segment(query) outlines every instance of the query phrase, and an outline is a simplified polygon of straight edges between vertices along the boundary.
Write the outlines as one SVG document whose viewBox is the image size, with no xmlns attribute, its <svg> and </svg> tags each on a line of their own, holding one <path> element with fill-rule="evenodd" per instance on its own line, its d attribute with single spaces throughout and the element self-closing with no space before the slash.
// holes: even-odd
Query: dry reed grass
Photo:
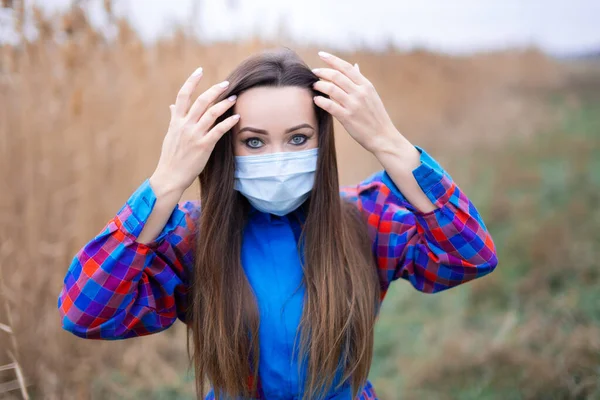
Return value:
<svg viewBox="0 0 600 400">
<path fill-rule="evenodd" d="M 296 48 L 311 66 L 318 65 L 317 49 L 301 48 L 293 44 L 249 42 L 201 45 L 180 33 L 146 48 L 125 21 L 114 20 L 120 35 L 110 44 L 86 22 L 85 15 L 76 8 L 57 23 L 38 12 L 34 13 L 41 37 L 16 47 L 4 45 L 1 49 L 0 92 L 0 169 L 3 191 L 0 201 L 0 272 L 4 281 L 2 291 L 14 316 L 10 326 L 19 345 L 19 364 L 36 397 L 52 399 L 87 398 L 92 391 L 108 398 L 133 396 L 136 388 L 181 384 L 181 373 L 187 366 L 183 326 L 179 326 L 160 334 L 118 343 L 83 341 L 61 330 L 56 301 L 66 269 L 76 251 L 102 227 L 139 183 L 152 172 L 167 124 L 168 107 L 184 78 L 199 65 L 204 66 L 203 88 L 223 78 L 242 58 L 265 47 L 284 44 Z M 541 92 L 564 82 L 562 68 L 535 50 L 496 53 L 457 58 L 420 51 L 402 54 L 391 49 L 378 55 L 364 51 L 340 55 L 361 65 L 361 71 L 374 82 L 399 128 L 414 142 L 424 146 L 447 165 L 456 165 L 461 179 L 470 178 L 462 157 L 478 148 L 493 146 L 512 135 L 530 135 L 548 121 L 539 98 Z M 338 130 L 342 182 L 354 182 L 378 168 L 377 162 Z M 0 349 L 0 364 L 17 366 L 17 362 L 4 359 L 11 344 L 3 340 Z M 111 375 L 116 369 L 127 380 L 125 385 Z M 185 197 L 195 197 L 194 188 Z M 5 316 L 0 314 L 0 322 L 6 324 Z M 475 359 L 471 368 L 479 368 Z"/>
<path fill-rule="evenodd" d="M 2 274 L 0 272 L 0 300 L 5 311 L 6 323 L 0 323 L 0 335 L 9 337 L 2 340 L 5 342 L 10 341 L 10 345 L 6 347 L 6 355 L 11 362 L 4 365 L 0 365 L 0 372 L 10 372 L 14 375 L 14 379 L 6 379 L 0 383 L 0 394 L 13 392 L 19 390 L 23 399 L 28 400 L 29 396 L 26 386 L 25 379 L 20 365 L 16 356 L 18 353 L 18 343 L 16 339 L 15 333 L 12 328 L 13 322 L 12 313 L 9 301 L 5 295 L 4 290 L 5 285 L 2 278 Z M 0 253 L 1 256 L 1 248 Z"/>
</svg>

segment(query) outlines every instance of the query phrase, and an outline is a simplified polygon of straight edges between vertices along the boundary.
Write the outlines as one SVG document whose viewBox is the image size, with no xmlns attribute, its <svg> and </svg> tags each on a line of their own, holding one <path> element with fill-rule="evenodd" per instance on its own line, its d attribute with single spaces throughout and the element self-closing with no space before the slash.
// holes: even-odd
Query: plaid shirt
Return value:
<svg viewBox="0 0 600 400">
<path fill-rule="evenodd" d="M 157 200 L 147 179 L 132 195 L 101 232 L 79 250 L 68 269 L 58 301 L 63 328 L 82 338 L 114 340 L 146 335 L 164 330 L 179 319 L 185 322 L 186 301 L 190 272 L 194 265 L 194 251 L 200 208 L 197 201 L 181 202 L 173 211 L 165 227 L 152 243 L 142 244 L 136 241 Z M 428 293 L 438 292 L 485 275 L 495 268 L 497 260 L 493 241 L 475 207 L 438 163 L 420 148 L 422 164 L 414 170 L 413 174 L 424 193 L 439 208 L 427 213 L 420 212 L 409 203 L 385 171 L 378 172 L 356 186 L 342 188 L 342 196 L 357 206 L 367 221 L 381 286 L 382 301 L 391 283 L 399 277 L 409 281 L 417 290 Z M 358 399 L 377 399 L 373 387 L 368 382 Z"/>
</svg>

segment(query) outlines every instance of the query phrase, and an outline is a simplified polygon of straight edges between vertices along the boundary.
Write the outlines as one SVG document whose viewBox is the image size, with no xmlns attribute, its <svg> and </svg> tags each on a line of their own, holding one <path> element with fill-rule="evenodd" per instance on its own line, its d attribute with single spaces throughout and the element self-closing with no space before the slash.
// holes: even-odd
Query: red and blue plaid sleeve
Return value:
<svg viewBox="0 0 600 400">
<path fill-rule="evenodd" d="M 417 147 L 421 154 L 421 165 L 413 171 L 413 175 L 426 195 L 438 208 L 431 212 L 423 213 L 410 204 L 384 170 L 375 174 L 356 186 L 342 188 L 342 195 L 346 200 L 355 203 L 368 223 L 369 234 L 373 241 L 373 248 L 382 289 L 382 300 L 392 280 L 400 278 L 408 280 L 418 290 L 428 293 L 438 292 L 490 273 L 498 263 L 494 243 L 476 208 L 450 177 L 434 159 L 422 149 Z"/>
<path fill-rule="evenodd" d="M 180 202 L 173 211 L 165 227 L 153 242 L 146 244 L 136 242 L 157 199 L 147 179 L 133 194 L 99 234 L 81 248 L 75 256 L 67 272 L 62 289 L 58 297 L 58 306 L 62 319 L 63 328 L 80 337 L 95 339 L 121 339 L 149 334 L 163 330 L 172 325 L 178 318 L 185 321 L 186 301 L 190 272 L 193 267 L 196 232 L 200 209 L 198 202 Z"/>
</svg>

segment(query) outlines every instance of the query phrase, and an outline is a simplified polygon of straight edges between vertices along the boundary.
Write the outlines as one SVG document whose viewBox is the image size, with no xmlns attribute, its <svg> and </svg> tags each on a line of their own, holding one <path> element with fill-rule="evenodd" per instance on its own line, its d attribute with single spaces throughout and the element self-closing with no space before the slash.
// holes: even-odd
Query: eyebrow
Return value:
<svg viewBox="0 0 600 400">
<path fill-rule="evenodd" d="M 268 135 L 268 133 L 266 130 L 250 127 L 244 127 L 238 131 L 238 135 L 239 134 L 245 131 L 250 131 L 259 134 Z M 285 133 L 289 133 L 299 129 L 302 128 L 309 128 L 314 130 L 314 129 L 310 124 L 304 123 L 299 125 L 289 128 L 285 130 Z"/>
</svg>

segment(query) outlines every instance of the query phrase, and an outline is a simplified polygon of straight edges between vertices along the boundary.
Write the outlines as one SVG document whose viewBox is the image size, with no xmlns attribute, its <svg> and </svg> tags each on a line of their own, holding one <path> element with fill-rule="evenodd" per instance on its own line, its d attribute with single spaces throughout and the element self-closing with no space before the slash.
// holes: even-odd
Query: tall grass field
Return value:
<svg viewBox="0 0 600 400">
<path fill-rule="evenodd" d="M 374 83 L 399 131 L 434 155 L 476 204 L 497 245 L 499 264 L 494 274 L 436 295 L 420 294 L 405 281 L 397 281 L 389 291 L 376 327 L 375 357 L 370 376 L 381 399 L 485 399 L 600 399 L 600 63 L 556 60 L 534 49 L 517 49 L 455 57 L 422 50 L 402 52 L 391 47 L 383 52 L 358 51 L 351 54 L 323 48 L 359 65 L 362 73 Z M 221 80 L 244 58 L 261 49 L 284 45 L 295 49 L 312 68 L 320 65 L 317 49 L 283 41 L 202 44 L 180 31 L 153 44 L 144 44 L 127 22 L 114 17 L 107 1 L 106 12 L 117 35 L 111 41 L 91 27 L 80 8 L 50 18 L 33 9 L 29 10 L 40 35 L 0 49 L 0 397 L 44 399 L 194 399 L 194 385 L 186 351 L 185 327 L 179 322 L 165 332 L 141 338 L 109 342 L 82 340 L 62 330 L 56 302 L 64 276 L 75 253 L 105 226 L 137 186 L 154 171 L 168 123 L 169 107 L 184 79 L 200 65 L 205 72 L 200 91 Z M 336 134 L 342 184 L 355 183 L 381 168 L 373 157 L 357 146 L 338 124 Z M 23 2 L 14 2 L 16 21 L 24 16 Z M 183 199 L 198 198 L 197 185 L 188 190 Z"/>
</svg>

